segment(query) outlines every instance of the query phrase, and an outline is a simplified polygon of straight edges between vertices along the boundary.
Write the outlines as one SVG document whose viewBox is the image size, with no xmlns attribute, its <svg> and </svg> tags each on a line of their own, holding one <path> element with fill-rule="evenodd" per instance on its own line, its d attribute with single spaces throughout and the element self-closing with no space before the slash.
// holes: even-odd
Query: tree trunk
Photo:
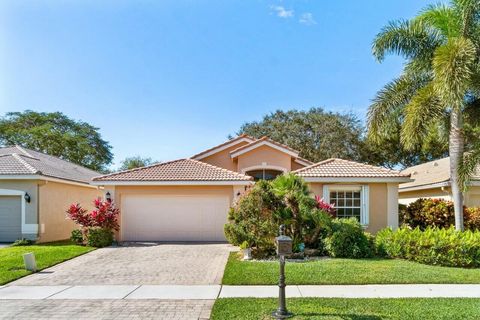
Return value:
<svg viewBox="0 0 480 320">
<path fill-rule="evenodd" d="M 460 165 L 463 160 L 464 147 L 463 126 L 462 116 L 460 108 L 453 107 L 451 112 L 449 142 L 450 168 L 450 176 L 452 196 L 454 204 L 455 222 L 455 228 L 460 231 L 464 229 L 463 214 L 463 195 L 462 190 L 459 184 L 459 175 L 458 173 Z"/>
</svg>

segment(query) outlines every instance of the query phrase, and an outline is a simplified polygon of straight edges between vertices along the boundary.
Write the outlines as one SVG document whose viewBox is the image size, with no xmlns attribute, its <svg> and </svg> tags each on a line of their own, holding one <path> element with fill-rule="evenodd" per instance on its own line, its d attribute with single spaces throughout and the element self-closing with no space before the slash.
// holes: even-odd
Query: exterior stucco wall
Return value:
<svg viewBox="0 0 480 320">
<path fill-rule="evenodd" d="M 266 168 L 282 168 L 288 172 L 292 171 L 291 170 L 291 156 L 287 154 L 267 146 L 261 146 L 257 148 L 245 153 L 238 156 L 238 172 L 244 173 L 247 170 L 254 167 L 259 169 L 263 167 Z"/>
<path fill-rule="evenodd" d="M 370 183 L 366 184 L 351 184 L 354 185 L 369 185 L 369 223 L 366 229 L 367 232 L 375 233 L 384 228 L 392 224 L 392 221 L 388 221 L 389 208 L 391 212 L 391 215 L 396 216 L 396 220 L 398 221 L 398 211 L 396 211 L 398 207 L 396 197 L 391 198 L 390 202 L 396 202 L 394 203 L 389 203 L 388 184 L 384 183 Z M 330 183 L 326 182 L 324 183 L 309 183 L 310 189 L 314 195 L 318 195 L 319 197 L 323 197 L 323 184 L 332 185 L 336 183 Z M 338 185 L 348 185 L 350 184 L 342 183 Z"/>
<path fill-rule="evenodd" d="M 234 197 L 234 186 L 116 186 L 113 188 L 110 187 L 105 189 L 105 192 L 109 191 L 113 196 L 113 200 L 117 206 L 121 206 L 122 200 L 122 196 L 126 194 L 169 195 L 224 195 L 229 197 L 231 203 L 233 203 Z M 122 241 L 121 231 L 116 233 L 116 239 Z M 121 224 L 122 208 L 120 207 L 119 223 Z M 235 191 L 240 192 L 237 187 Z M 226 217 L 229 212 L 225 212 Z"/>
<path fill-rule="evenodd" d="M 306 166 L 300 164 L 296 162 L 292 159 L 291 162 L 291 170 L 294 171 L 302 168 Z"/>
<path fill-rule="evenodd" d="M 451 194 L 451 190 L 448 186 L 443 189 L 441 188 L 434 188 L 421 190 L 402 192 L 399 193 L 399 203 L 407 205 L 412 202 L 420 198 L 432 198 L 443 199 L 449 201 L 454 201 Z M 471 186 L 465 194 L 464 192 L 464 205 L 468 207 L 480 207 L 480 186 Z"/>
<path fill-rule="evenodd" d="M 102 190 L 95 188 L 48 181 L 39 186 L 39 242 L 47 242 L 68 239 L 73 229 L 77 227 L 72 221 L 66 218 L 65 210 L 73 203 L 80 203 L 82 207 L 88 210 L 93 210 L 93 199 L 104 196 Z"/>
<path fill-rule="evenodd" d="M 233 171 L 237 172 L 237 163 L 233 161 L 231 157 L 230 156 L 230 152 L 248 143 L 244 141 L 243 141 L 231 147 L 209 156 L 199 160 L 200 161 L 211 164 L 215 166 L 227 169 Z"/>
<path fill-rule="evenodd" d="M 415 201 L 420 198 L 436 198 L 451 201 L 452 199 L 449 187 L 443 190 L 440 188 L 433 188 L 429 189 L 410 191 L 399 191 L 399 203 L 402 204 L 407 205 L 410 203 Z"/>
<path fill-rule="evenodd" d="M 29 203 L 25 203 L 25 224 L 38 224 L 38 192 L 37 180 L 0 180 L 0 189 L 13 190 L 27 192 L 31 199 Z M 36 240 L 38 234 L 34 233 L 22 233 L 22 237 L 32 240 Z M 25 201 L 22 198 L 21 201 Z"/>
</svg>

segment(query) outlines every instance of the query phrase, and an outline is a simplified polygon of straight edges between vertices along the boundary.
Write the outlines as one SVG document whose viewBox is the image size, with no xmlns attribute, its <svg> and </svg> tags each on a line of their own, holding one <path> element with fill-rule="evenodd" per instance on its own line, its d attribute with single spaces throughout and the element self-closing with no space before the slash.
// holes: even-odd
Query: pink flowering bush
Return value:
<svg viewBox="0 0 480 320">
<path fill-rule="evenodd" d="M 322 198 L 316 195 L 315 197 L 316 205 L 317 208 L 327 213 L 333 218 L 337 217 L 336 216 L 336 210 L 334 205 L 327 202 Z"/>
<path fill-rule="evenodd" d="M 118 217 L 119 213 L 119 209 L 115 208 L 114 204 L 109 201 L 104 201 L 97 199 L 93 201 L 95 209 L 90 212 L 82 207 L 78 203 L 70 205 L 66 212 L 68 218 L 81 226 L 83 237 L 83 243 L 87 243 L 89 245 L 99 247 L 107 246 L 111 244 L 113 240 L 113 230 L 119 230 Z M 78 230 L 72 232 L 72 239 L 74 238 L 78 243 Z"/>
</svg>

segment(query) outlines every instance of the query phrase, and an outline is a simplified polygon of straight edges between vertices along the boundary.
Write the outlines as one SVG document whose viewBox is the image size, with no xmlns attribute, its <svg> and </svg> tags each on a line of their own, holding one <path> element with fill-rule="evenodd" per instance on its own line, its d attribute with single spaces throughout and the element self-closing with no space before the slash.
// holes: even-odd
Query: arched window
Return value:
<svg viewBox="0 0 480 320">
<path fill-rule="evenodd" d="M 247 171 L 245 174 L 253 177 L 255 181 L 262 180 L 272 180 L 276 178 L 279 175 L 283 173 L 282 171 L 270 169 L 257 169 L 259 170 L 255 170 Z"/>
</svg>

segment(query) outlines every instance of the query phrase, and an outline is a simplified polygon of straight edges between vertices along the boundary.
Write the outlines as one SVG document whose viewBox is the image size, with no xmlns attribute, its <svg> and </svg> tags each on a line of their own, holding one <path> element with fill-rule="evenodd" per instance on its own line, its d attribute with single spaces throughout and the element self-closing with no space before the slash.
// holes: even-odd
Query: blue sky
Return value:
<svg viewBox="0 0 480 320">
<path fill-rule="evenodd" d="M 323 107 L 328 110 L 354 113 L 363 119 L 370 100 L 378 89 L 401 70 L 402 60 L 392 56 L 380 65 L 371 56 L 371 40 L 389 20 L 411 17 L 428 3 L 420 0 L 309 1 L 247 0 L 79 1 L 4 1 L 0 2 L 0 113 L 30 109 L 37 111 L 61 111 L 73 118 L 88 122 L 100 128 L 101 135 L 112 144 L 116 163 L 127 156 L 140 155 L 163 161 L 188 156 L 224 141 L 228 135 L 236 132 L 242 123 L 260 119 L 265 114 L 280 109 Z"/>
</svg>

